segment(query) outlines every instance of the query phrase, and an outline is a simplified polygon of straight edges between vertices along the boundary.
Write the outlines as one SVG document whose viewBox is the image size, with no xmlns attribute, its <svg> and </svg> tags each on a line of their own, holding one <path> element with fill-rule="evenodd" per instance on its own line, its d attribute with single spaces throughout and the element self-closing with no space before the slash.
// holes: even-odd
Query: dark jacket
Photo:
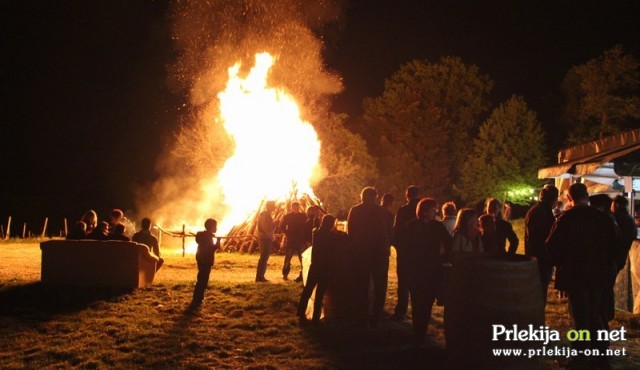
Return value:
<svg viewBox="0 0 640 370">
<path fill-rule="evenodd" d="M 551 269 L 552 266 L 547 248 L 545 244 L 556 219 L 553 214 L 552 207 L 547 203 L 543 202 L 539 202 L 528 211 L 525 220 L 525 255 L 536 257 L 539 265 L 541 269 Z"/>
<path fill-rule="evenodd" d="M 619 244 L 615 234 L 615 225 L 611 218 L 600 211 L 586 205 L 576 205 L 561 215 L 554 224 L 546 243 L 553 264 L 557 267 L 555 288 L 560 290 L 579 289 L 592 289 L 605 288 L 610 285 L 614 267 L 614 258 L 616 250 Z"/>
<path fill-rule="evenodd" d="M 292 212 L 285 215 L 282 219 L 280 223 L 280 227 L 282 231 L 286 235 L 287 243 L 298 245 L 302 245 L 305 240 L 305 228 L 307 217 L 304 213 Z"/>
<path fill-rule="evenodd" d="M 101 229 L 96 228 L 85 238 L 87 239 L 100 240 L 108 240 L 108 234 L 104 231 L 99 230 Z"/>
<path fill-rule="evenodd" d="M 480 236 L 483 248 L 485 253 L 495 255 L 505 255 L 506 253 L 504 248 L 504 244 L 501 244 L 500 240 L 496 232 L 492 232 L 490 233 L 486 232 Z"/>
<path fill-rule="evenodd" d="M 402 235 L 405 228 L 408 222 L 416 219 L 416 210 L 419 200 L 412 200 L 399 208 L 396 213 L 393 226 L 393 234 L 392 243 L 397 250 L 402 241 Z"/>
<path fill-rule="evenodd" d="M 131 239 L 125 235 L 119 234 L 112 234 L 107 236 L 107 240 L 126 241 L 131 241 Z"/>
<path fill-rule="evenodd" d="M 496 218 L 495 222 L 496 224 L 496 237 L 498 245 L 503 251 L 506 250 L 506 245 L 507 239 L 509 242 L 509 247 L 507 252 L 511 255 L 515 255 L 517 251 L 519 243 L 519 240 L 513 229 L 512 225 L 507 221 L 500 219 Z"/>
<path fill-rule="evenodd" d="M 160 257 L 159 244 L 157 237 L 151 234 L 150 230 L 141 230 L 133 235 L 132 241 L 140 243 L 147 245 L 150 249 L 156 256 Z"/>
<path fill-rule="evenodd" d="M 318 271 L 327 272 L 331 263 L 332 256 L 337 252 L 340 244 L 345 242 L 347 234 L 343 232 L 331 229 L 332 230 L 324 230 L 319 228 L 313 229 L 312 238 L 312 248 L 311 265 L 313 269 Z"/>
<path fill-rule="evenodd" d="M 615 258 L 616 266 L 618 269 L 622 269 L 626 263 L 626 259 L 632 244 L 637 237 L 637 227 L 635 224 L 634 220 L 626 210 L 622 209 L 618 209 L 613 214 L 621 232 L 622 245 Z"/>
<path fill-rule="evenodd" d="M 312 238 L 313 230 L 318 227 L 320 226 L 321 218 L 319 217 L 311 217 L 313 218 L 309 218 L 305 221 L 304 230 L 304 242 L 307 243 L 311 244 L 312 242 Z"/>
<path fill-rule="evenodd" d="M 66 237 L 67 240 L 74 240 L 89 239 L 89 238 L 85 233 L 84 231 L 76 229 L 73 230 L 72 229 Z"/>
<path fill-rule="evenodd" d="M 393 225 L 388 223 L 388 220 L 385 214 L 386 210 L 381 205 L 361 203 L 351 208 L 347 219 L 348 225 L 348 232 L 355 248 L 367 256 L 375 256 L 380 257 L 389 255 L 389 249 L 392 230 Z"/>
<path fill-rule="evenodd" d="M 213 240 L 214 234 L 207 231 L 201 231 L 196 234 L 196 242 L 198 245 L 197 249 L 196 258 L 197 263 L 208 264 L 213 265 L 214 259 L 214 255 L 215 251 L 219 248 L 219 244 L 214 244 Z"/>
<path fill-rule="evenodd" d="M 437 284 L 441 275 L 443 256 L 448 254 L 451 244 L 452 238 L 445 227 L 441 222 L 435 221 L 424 222 L 420 220 L 416 219 L 408 222 L 403 233 L 403 237 L 402 244 L 407 254 L 408 266 L 409 274 L 412 284 Z M 444 253 L 440 254 L 443 247 Z"/>
</svg>

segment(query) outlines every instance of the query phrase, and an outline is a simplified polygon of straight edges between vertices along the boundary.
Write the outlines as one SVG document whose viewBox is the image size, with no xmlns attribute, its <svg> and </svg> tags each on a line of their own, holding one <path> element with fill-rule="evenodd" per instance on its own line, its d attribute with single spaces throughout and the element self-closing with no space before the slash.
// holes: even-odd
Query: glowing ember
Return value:
<svg viewBox="0 0 640 370">
<path fill-rule="evenodd" d="M 245 78 L 239 77 L 240 62 L 228 69 L 229 79 L 225 90 L 218 94 L 221 115 L 219 119 L 235 143 L 235 150 L 218 175 L 218 182 L 224 197 L 223 204 L 229 210 L 219 225 L 219 233 L 226 233 L 235 225 L 244 222 L 255 211 L 263 199 L 274 200 L 284 200 L 289 196 L 294 184 L 299 192 L 313 194 L 310 184 L 311 177 L 318 164 L 320 145 L 315 131 L 311 124 L 301 119 L 299 109 L 293 97 L 283 90 L 267 86 L 267 79 L 269 71 L 275 60 L 269 53 L 256 54 L 254 66 Z"/>
</svg>

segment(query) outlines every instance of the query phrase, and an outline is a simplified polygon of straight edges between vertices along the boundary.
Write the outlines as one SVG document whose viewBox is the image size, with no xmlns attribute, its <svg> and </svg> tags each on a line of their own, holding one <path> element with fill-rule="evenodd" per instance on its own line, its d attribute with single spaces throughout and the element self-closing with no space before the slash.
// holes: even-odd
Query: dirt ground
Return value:
<svg viewBox="0 0 640 370">
<path fill-rule="evenodd" d="M 166 262 L 157 274 L 152 286 L 127 293 L 100 292 L 72 289 L 53 290 L 40 285 L 40 254 L 39 243 L 0 243 L 0 349 L 0 362 L 3 368 L 321 368 L 416 368 L 455 369 L 445 350 L 443 307 L 434 306 L 427 341 L 417 347 L 412 343 L 410 319 L 404 322 L 384 321 L 379 328 L 356 335 L 348 331 L 337 331 L 329 326 L 321 328 L 301 327 L 294 316 L 302 285 L 281 279 L 282 256 L 273 255 L 269 262 L 267 276 L 271 283 L 263 285 L 253 283 L 258 254 L 218 253 L 204 307 L 194 314 L 186 311 L 192 293 L 197 271 L 194 255 L 182 257 L 179 249 L 162 251 Z M 625 326 L 628 339 L 610 344 L 611 348 L 625 350 L 626 355 L 613 358 L 614 369 L 640 369 L 640 320 L 638 316 L 619 312 L 610 324 L 615 331 Z M 552 329 L 565 334 L 571 326 L 566 299 L 559 298 L 550 288 L 545 322 Z M 396 299 L 395 254 L 391 252 L 388 295 L 385 310 L 392 313 Z M 558 368 L 552 357 L 543 357 L 537 363 L 537 367 L 545 369 Z M 295 259 L 290 276 L 295 277 L 301 267 Z"/>
</svg>

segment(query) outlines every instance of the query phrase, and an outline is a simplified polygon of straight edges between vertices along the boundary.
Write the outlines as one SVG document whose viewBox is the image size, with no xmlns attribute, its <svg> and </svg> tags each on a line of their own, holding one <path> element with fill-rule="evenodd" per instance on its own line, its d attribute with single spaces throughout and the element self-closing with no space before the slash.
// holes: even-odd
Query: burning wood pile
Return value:
<svg viewBox="0 0 640 370">
<path fill-rule="evenodd" d="M 210 179 L 199 184 L 203 195 L 197 198 L 199 214 L 214 215 L 225 214 L 217 220 L 222 242 L 222 249 L 251 254 L 257 247 L 258 216 L 268 200 L 276 200 L 276 210 L 273 218 L 277 225 L 289 210 L 292 201 L 298 201 L 303 210 L 314 205 L 322 210 L 320 201 L 315 198 L 310 180 L 323 173 L 319 163 L 321 143 L 313 125 L 302 118 L 303 114 L 294 97 L 286 89 L 268 84 L 269 71 L 277 58 L 266 52 L 255 54 L 255 64 L 247 71 L 239 61 L 228 69 L 228 79 L 225 89 L 217 94 L 218 117 L 206 124 L 222 125 L 234 145 L 233 153 L 226 160 L 215 176 L 205 176 Z M 182 232 L 161 231 L 166 234 L 182 238 L 183 252 L 194 245 L 187 246 L 185 239 L 193 236 L 183 225 Z M 280 246 L 283 236 L 277 233 L 276 246 Z M 272 145 L 277 142 L 286 142 L 286 145 Z"/>
<path fill-rule="evenodd" d="M 258 217 L 264 206 L 266 199 L 263 199 L 256 210 L 246 221 L 241 224 L 234 226 L 224 238 L 224 242 L 222 246 L 222 250 L 230 250 L 237 251 L 241 253 L 251 253 L 258 247 L 257 236 Z M 291 203 L 297 200 L 303 211 L 313 206 L 317 207 L 322 210 L 321 202 L 317 199 L 305 193 L 298 197 L 297 191 L 293 190 L 285 201 L 276 202 L 276 210 L 273 216 L 274 222 L 278 225 L 283 217 L 289 212 Z M 274 244 L 277 248 L 273 252 L 280 250 L 284 236 L 277 227 L 276 232 L 276 239 Z"/>
</svg>

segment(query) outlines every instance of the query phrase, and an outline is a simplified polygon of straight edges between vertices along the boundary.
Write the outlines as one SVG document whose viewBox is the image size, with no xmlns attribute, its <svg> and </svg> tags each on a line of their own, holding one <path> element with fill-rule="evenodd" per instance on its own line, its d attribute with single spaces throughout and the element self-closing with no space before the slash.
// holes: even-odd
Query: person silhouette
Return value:
<svg viewBox="0 0 640 370">
<path fill-rule="evenodd" d="M 335 229 L 335 217 L 329 213 L 323 216 L 320 227 L 314 229 L 312 238 L 313 240 L 311 255 L 311 263 L 306 284 L 302 292 L 297 312 L 298 317 L 302 320 L 306 320 L 306 309 L 314 287 L 316 290 L 312 320 L 317 323 L 320 319 L 323 303 L 324 293 L 328 285 L 329 271 L 332 255 L 336 252 L 336 248 L 342 243 L 347 236 L 346 233 L 339 231 Z"/>
<path fill-rule="evenodd" d="M 217 230 L 217 221 L 211 218 L 206 220 L 204 226 L 206 230 L 196 233 L 196 240 L 197 246 L 196 260 L 198 268 L 197 281 L 194 289 L 192 303 L 193 307 L 199 305 L 203 302 L 204 297 L 204 293 L 207 288 L 211 270 L 214 264 L 215 255 L 215 251 L 220 249 L 220 238 L 215 238 L 217 239 L 214 243 L 215 233 Z"/>
<path fill-rule="evenodd" d="M 403 249 L 403 233 L 407 223 L 416 218 L 416 210 L 419 199 L 419 187 L 412 185 L 406 188 L 405 195 L 406 203 L 399 208 L 395 215 L 393 227 L 393 236 L 392 243 L 396 251 L 396 271 L 398 283 L 397 288 L 397 301 L 392 319 L 397 321 L 401 321 L 405 319 L 408 310 L 409 298 L 409 285 L 407 266 L 408 262 L 406 253 Z"/>
<path fill-rule="evenodd" d="M 305 226 L 307 219 L 306 214 L 301 212 L 300 204 L 296 201 L 291 203 L 291 212 L 287 213 L 282 219 L 280 224 L 280 228 L 286 237 L 285 248 L 285 257 L 282 272 L 284 280 L 288 280 L 288 276 L 291 268 L 291 260 L 294 254 L 297 256 L 301 266 L 302 266 L 302 253 L 304 245 L 305 234 Z M 302 280 L 302 272 L 295 281 L 297 282 Z"/>
<path fill-rule="evenodd" d="M 446 257 L 451 244 L 452 238 L 444 225 L 435 219 L 438 209 L 437 202 L 430 198 L 424 198 L 418 203 L 416 211 L 417 218 L 408 222 L 403 235 L 408 261 L 408 268 L 409 284 L 412 303 L 412 319 L 414 335 L 414 339 L 420 343 L 424 340 L 431 315 L 432 306 L 434 302 L 442 280 L 442 264 Z"/>
<path fill-rule="evenodd" d="M 141 230 L 135 233 L 132 237 L 132 241 L 147 245 L 150 249 L 159 259 L 156 270 L 160 269 L 164 262 L 164 260 L 161 256 L 160 251 L 158 238 L 151 233 L 151 220 L 148 218 L 143 218 L 141 222 Z"/>
<path fill-rule="evenodd" d="M 274 236 L 276 225 L 273 220 L 272 215 L 275 210 L 275 201 L 266 201 L 265 208 L 259 215 L 258 220 L 258 238 L 260 250 L 260 256 L 257 268 L 255 281 L 258 282 L 269 282 L 265 277 L 267 267 L 267 263 L 273 246 Z"/>
<path fill-rule="evenodd" d="M 359 257 L 355 269 L 358 300 L 362 323 L 366 323 L 368 318 L 371 326 L 377 326 L 382 316 L 386 297 L 390 248 L 390 242 L 393 226 L 386 214 L 386 210 L 376 203 L 377 197 L 377 190 L 372 187 L 365 187 L 361 193 L 361 203 L 350 209 L 347 220 L 347 227 L 348 233 L 352 239 L 354 248 Z M 368 314 L 368 303 L 369 281 L 373 282 L 373 305 L 371 315 Z"/>
</svg>

